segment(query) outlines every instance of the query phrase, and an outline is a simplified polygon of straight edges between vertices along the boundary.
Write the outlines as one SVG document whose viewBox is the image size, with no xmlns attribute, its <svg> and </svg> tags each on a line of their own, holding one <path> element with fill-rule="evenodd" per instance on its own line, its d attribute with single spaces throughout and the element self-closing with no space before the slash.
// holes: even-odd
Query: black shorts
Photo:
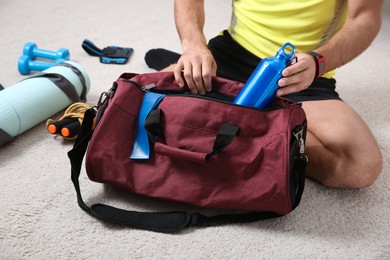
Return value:
<svg viewBox="0 0 390 260">
<path fill-rule="evenodd" d="M 213 55 L 217 65 L 217 76 L 245 83 L 262 59 L 243 48 L 243 47 L 233 40 L 229 33 L 225 30 L 222 35 L 216 37 L 210 40 L 208 46 Z M 299 92 L 286 95 L 284 97 L 297 102 L 319 100 L 333 100 L 331 99 L 341 100 L 338 94 L 335 90 L 336 86 L 336 80 L 321 77 L 314 80 L 312 84 L 306 89 Z"/>
</svg>

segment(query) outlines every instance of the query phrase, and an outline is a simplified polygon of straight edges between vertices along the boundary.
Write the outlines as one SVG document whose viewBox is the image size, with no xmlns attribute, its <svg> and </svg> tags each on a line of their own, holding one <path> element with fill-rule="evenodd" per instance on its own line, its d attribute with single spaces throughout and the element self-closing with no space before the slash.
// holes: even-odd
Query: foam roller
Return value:
<svg viewBox="0 0 390 260">
<path fill-rule="evenodd" d="M 90 80 L 85 70 L 77 63 L 70 61 L 66 61 L 41 72 L 30 77 L 0 91 L 0 146 L 17 136 L 62 110 L 71 104 L 84 98 L 89 91 L 90 87 Z"/>
</svg>

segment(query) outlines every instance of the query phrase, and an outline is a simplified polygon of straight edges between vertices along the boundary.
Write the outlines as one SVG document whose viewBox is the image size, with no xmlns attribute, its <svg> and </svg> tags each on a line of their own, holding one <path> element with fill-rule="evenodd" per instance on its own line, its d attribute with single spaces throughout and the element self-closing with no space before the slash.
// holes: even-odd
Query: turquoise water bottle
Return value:
<svg viewBox="0 0 390 260">
<path fill-rule="evenodd" d="M 278 88 L 279 88 L 278 83 L 279 79 L 282 78 L 282 71 L 292 62 L 295 57 L 295 46 L 287 41 L 279 50 L 274 57 L 271 57 L 263 59 L 256 68 L 238 95 L 233 102 L 235 104 L 255 107 L 261 109 L 265 108 L 274 97 Z"/>
</svg>

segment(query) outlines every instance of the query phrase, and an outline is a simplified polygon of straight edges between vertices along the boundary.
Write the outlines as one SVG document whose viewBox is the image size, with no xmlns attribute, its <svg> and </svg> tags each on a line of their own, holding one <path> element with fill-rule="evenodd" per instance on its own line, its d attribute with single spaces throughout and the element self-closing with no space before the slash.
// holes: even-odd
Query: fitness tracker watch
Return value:
<svg viewBox="0 0 390 260">
<path fill-rule="evenodd" d="M 308 54 L 309 54 L 314 58 L 316 65 L 316 73 L 315 78 L 317 78 L 321 76 L 325 73 L 326 68 L 325 67 L 325 57 L 322 55 L 318 53 L 311 51 L 309 51 Z"/>
</svg>

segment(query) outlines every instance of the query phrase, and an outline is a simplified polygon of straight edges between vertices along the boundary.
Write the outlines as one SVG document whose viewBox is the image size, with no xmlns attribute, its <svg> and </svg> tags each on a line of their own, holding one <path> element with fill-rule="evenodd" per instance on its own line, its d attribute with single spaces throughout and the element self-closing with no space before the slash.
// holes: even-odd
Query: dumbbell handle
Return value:
<svg viewBox="0 0 390 260">
<path fill-rule="evenodd" d="M 47 69 L 65 60 L 60 59 L 62 60 L 56 60 L 56 62 L 54 63 L 45 62 L 41 61 L 33 61 L 29 56 L 25 55 L 24 55 L 20 57 L 18 61 L 18 69 L 21 75 L 27 75 L 31 72 L 29 71 L 42 71 Z"/>
<path fill-rule="evenodd" d="M 23 50 L 23 54 L 29 56 L 32 60 L 33 58 L 38 57 L 46 59 L 59 60 L 57 59 L 69 60 L 70 57 L 69 50 L 65 48 L 62 48 L 57 51 L 52 51 L 43 49 L 39 49 L 36 44 L 32 42 L 27 42 L 29 43 L 26 43 Z"/>
</svg>

